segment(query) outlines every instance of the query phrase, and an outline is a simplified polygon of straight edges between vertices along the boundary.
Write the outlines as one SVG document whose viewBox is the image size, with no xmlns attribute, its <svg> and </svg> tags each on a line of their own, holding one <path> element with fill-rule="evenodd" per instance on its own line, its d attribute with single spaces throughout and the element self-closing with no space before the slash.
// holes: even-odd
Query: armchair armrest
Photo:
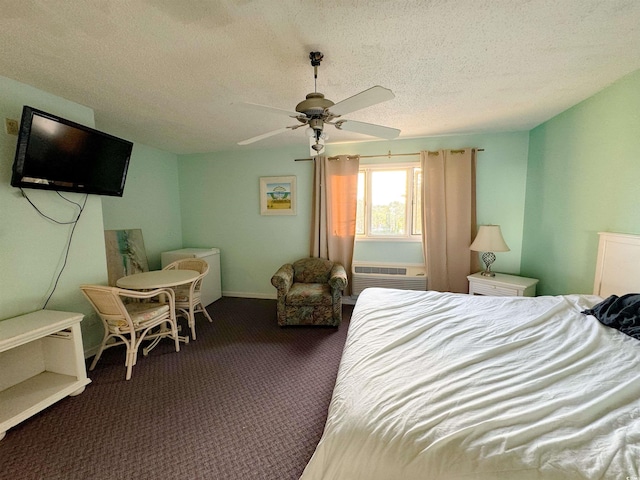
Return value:
<svg viewBox="0 0 640 480">
<path fill-rule="evenodd" d="M 286 295 L 293 283 L 294 272 L 292 264 L 286 264 L 281 267 L 278 270 L 272 277 L 271 280 L 272 285 L 278 290 L 279 295 Z"/>
<path fill-rule="evenodd" d="M 346 270 L 342 264 L 336 262 L 332 268 L 329 279 L 329 283 L 332 289 L 336 289 L 341 291 L 345 289 L 348 283 L 347 278 Z"/>
</svg>

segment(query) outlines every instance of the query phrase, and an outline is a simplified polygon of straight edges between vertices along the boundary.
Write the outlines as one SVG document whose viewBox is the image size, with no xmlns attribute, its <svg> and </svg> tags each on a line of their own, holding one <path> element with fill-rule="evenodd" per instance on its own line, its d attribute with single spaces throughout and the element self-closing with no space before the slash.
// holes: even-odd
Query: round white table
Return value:
<svg viewBox="0 0 640 480">
<path fill-rule="evenodd" d="M 193 270 L 158 270 L 128 275 L 117 280 L 116 285 L 121 288 L 136 290 L 142 290 L 171 287 L 191 283 L 201 274 Z"/>
<path fill-rule="evenodd" d="M 172 270 L 160 270 L 144 272 L 130 275 L 121 278 L 116 281 L 116 285 L 120 288 L 135 290 L 152 290 L 158 288 L 168 288 L 191 283 L 199 277 L 200 273 L 193 270 Z M 155 337 L 150 345 L 143 349 L 143 355 L 147 355 L 167 333 L 165 330 L 161 329 L 160 333 Z M 189 336 L 179 336 L 179 340 L 185 343 L 189 343 Z"/>
</svg>

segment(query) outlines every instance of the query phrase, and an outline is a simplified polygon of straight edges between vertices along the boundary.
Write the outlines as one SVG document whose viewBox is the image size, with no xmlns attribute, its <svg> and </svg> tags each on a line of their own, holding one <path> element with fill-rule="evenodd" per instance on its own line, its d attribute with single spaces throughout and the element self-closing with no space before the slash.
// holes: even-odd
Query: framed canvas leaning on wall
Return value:
<svg viewBox="0 0 640 480">
<path fill-rule="evenodd" d="M 105 230 L 105 241 L 107 262 L 108 282 L 110 286 L 116 286 L 116 282 L 119 278 L 136 273 L 144 272 L 149 270 L 146 252 L 141 229 L 131 229 L 127 230 Z"/>
</svg>

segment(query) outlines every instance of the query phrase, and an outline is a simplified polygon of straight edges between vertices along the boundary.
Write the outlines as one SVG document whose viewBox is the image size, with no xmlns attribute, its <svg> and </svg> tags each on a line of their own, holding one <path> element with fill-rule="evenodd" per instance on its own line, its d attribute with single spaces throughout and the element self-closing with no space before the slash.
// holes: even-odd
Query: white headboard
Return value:
<svg viewBox="0 0 640 480">
<path fill-rule="evenodd" d="M 640 235 L 636 235 L 600 232 L 599 245 L 593 293 L 603 298 L 613 295 L 621 295 L 629 293 L 640 293 Z"/>
</svg>

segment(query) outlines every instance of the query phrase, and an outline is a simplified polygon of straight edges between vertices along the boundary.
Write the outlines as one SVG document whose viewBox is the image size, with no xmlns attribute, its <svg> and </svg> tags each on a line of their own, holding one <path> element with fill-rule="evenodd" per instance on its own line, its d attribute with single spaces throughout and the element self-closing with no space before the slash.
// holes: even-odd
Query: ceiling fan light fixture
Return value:
<svg viewBox="0 0 640 480">
<path fill-rule="evenodd" d="M 313 118 L 309 120 L 308 124 L 313 130 L 317 130 L 322 131 L 323 129 L 324 123 L 322 119 L 320 118 Z"/>
<path fill-rule="evenodd" d="M 299 124 L 286 127 L 238 142 L 239 145 L 246 145 L 278 134 L 288 130 L 292 130 L 307 125 L 305 132 L 309 139 L 310 143 L 315 141 L 315 145 L 310 146 L 319 153 L 323 148 L 324 142 L 328 137 L 324 131 L 324 124 L 332 125 L 338 129 L 386 139 L 393 139 L 399 136 L 400 130 L 378 125 L 344 119 L 343 115 L 387 101 L 395 97 L 392 91 L 378 85 L 372 87 L 337 103 L 325 98 L 324 94 L 317 92 L 317 84 L 314 92 L 307 94 L 305 100 L 297 104 L 294 113 L 281 109 L 277 109 L 256 104 L 244 104 L 254 108 L 285 115 L 298 121 Z M 314 79 L 317 79 L 317 68 L 324 57 L 321 52 L 310 52 L 309 58 L 314 69 Z"/>
</svg>

